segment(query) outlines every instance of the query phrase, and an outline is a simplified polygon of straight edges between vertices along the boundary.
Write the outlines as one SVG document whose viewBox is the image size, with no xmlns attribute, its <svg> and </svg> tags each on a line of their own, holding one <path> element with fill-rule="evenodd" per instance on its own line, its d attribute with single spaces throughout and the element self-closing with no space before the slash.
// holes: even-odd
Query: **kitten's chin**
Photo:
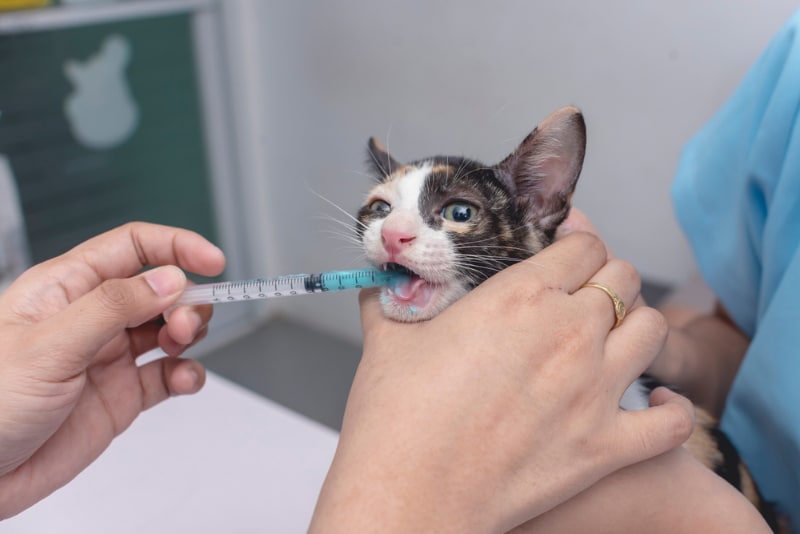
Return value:
<svg viewBox="0 0 800 534">
<path fill-rule="evenodd" d="M 424 282 L 415 284 L 413 288 L 383 288 L 380 295 L 383 314 L 396 321 L 409 322 L 417 322 L 429 320 L 437 315 L 467 292 L 467 290 L 455 284 L 439 285 L 434 285 Z"/>
</svg>

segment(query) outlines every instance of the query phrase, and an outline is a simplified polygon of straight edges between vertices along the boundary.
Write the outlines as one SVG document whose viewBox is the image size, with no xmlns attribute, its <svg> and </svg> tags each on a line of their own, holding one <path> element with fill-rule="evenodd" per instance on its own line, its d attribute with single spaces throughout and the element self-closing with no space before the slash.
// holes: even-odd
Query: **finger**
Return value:
<svg viewBox="0 0 800 534">
<path fill-rule="evenodd" d="M 603 286 L 621 301 L 625 310 L 635 302 L 640 292 L 641 284 L 639 275 L 635 268 L 629 263 L 621 260 L 611 260 L 589 279 L 587 284 L 594 283 Z M 589 314 L 599 315 L 608 319 L 608 329 L 613 328 L 617 321 L 615 298 L 599 287 L 583 285 L 575 294 L 576 298 L 580 299 L 581 305 Z"/>
<path fill-rule="evenodd" d="M 577 208 L 572 207 L 566 220 L 557 228 L 556 235 L 556 241 L 574 232 L 587 232 L 596 235 L 600 235 L 597 229 L 585 214 Z M 638 307 L 647 305 L 640 293 L 633 302 L 625 302 L 629 309 L 634 309 Z M 611 260 L 616 257 L 606 244 L 607 259 Z"/>
<path fill-rule="evenodd" d="M 169 336 L 166 330 L 166 327 L 162 328 L 158 335 L 158 341 L 157 345 L 169 356 L 178 356 L 182 354 L 191 347 L 203 340 L 208 335 L 208 327 L 206 325 L 197 332 L 191 342 L 185 344 L 177 342 Z"/>
<path fill-rule="evenodd" d="M 128 277 L 138 272 L 144 267 L 150 265 L 177 265 L 189 271 L 208 276 L 218 275 L 224 269 L 225 261 L 223 252 L 197 233 L 183 229 L 147 223 L 129 223 L 93 238 L 73 248 L 64 256 L 77 256 L 97 273 L 99 280 Z"/>
<path fill-rule="evenodd" d="M 654 457 L 680 445 L 688 439 L 694 427 L 694 407 L 689 400 L 665 388 L 657 388 L 651 396 L 651 407 L 644 410 L 626 411 L 619 411 L 618 428 L 614 430 L 617 436 L 625 436 L 624 442 L 619 442 L 616 450 L 626 465 Z"/>
<path fill-rule="evenodd" d="M 63 372 L 77 373 L 82 371 L 94 355 L 109 341 L 127 328 L 137 327 L 157 316 L 170 305 L 176 301 L 186 284 L 186 277 L 178 267 L 164 266 L 146 272 L 133 278 L 107 280 L 54 315 L 36 325 L 41 342 L 59 348 L 51 357 L 61 357 L 59 369 Z M 50 351 L 45 351 L 50 358 Z"/>
<path fill-rule="evenodd" d="M 169 320 L 165 326 L 167 335 L 175 342 L 179 344 L 186 345 L 192 343 L 197 333 L 204 328 L 209 322 L 213 314 L 213 306 L 209 305 L 201 306 L 185 306 L 176 308 L 170 313 Z"/>
<path fill-rule="evenodd" d="M 195 344 L 207 335 L 208 324 L 213 313 L 213 306 L 194 306 L 184 308 L 179 314 L 175 314 L 174 320 L 167 323 L 158 320 L 150 321 L 138 327 L 129 330 L 129 341 L 133 355 L 137 357 L 159 346 L 168 355 L 175 356 L 183 353 L 186 349 Z"/>
<path fill-rule="evenodd" d="M 129 343 L 133 356 L 137 357 L 157 347 L 158 343 L 159 332 L 162 328 L 162 322 L 155 320 L 145 323 L 129 331 Z"/>
<path fill-rule="evenodd" d="M 598 236 L 600 235 L 597 229 L 585 214 L 580 210 L 573 206 L 570 211 L 567 217 L 556 230 L 556 240 L 560 239 L 571 233 L 579 231 L 593 234 Z"/>
<path fill-rule="evenodd" d="M 597 236 L 583 232 L 575 232 L 545 248 L 534 256 L 507 268 L 480 285 L 475 291 L 499 292 L 503 294 L 510 292 L 516 293 L 523 287 L 535 292 L 543 288 L 557 288 L 572 294 L 575 291 L 606 263 L 606 253 L 604 244 Z"/>
<path fill-rule="evenodd" d="M 202 364 L 195 360 L 178 358 L 165 357 L 148 363 L 139 368 L 140 381 L 143 395 L 143 409 L 147 409 L 172 396 L 190 394 L 199 391 L 205 383 L 206 373 Z"/>
<path fill-rule="evenodd" d="M 662 349 L 666 340 L 668 330 L 668 326 L 663 316 L 653 308 L 641 307 L 630 313 L 619 327 L 611 332 L 606 341 L 605 355 L 609 372 L 612 376 L 621 377 L 615 381 L 619 383 L 629 384 L 643 373 L 651 364 Z"/>
<path fill-rule="evenodd" d="M 654 388 L 649 397 L 650 406 L 659 406 L 671 401 L 686 403 L 691 409 L 692 417 L 695 415 L 694 406 L 690 400 L 684 396 L 666 387 L 661 386 Z"/>
</svg>

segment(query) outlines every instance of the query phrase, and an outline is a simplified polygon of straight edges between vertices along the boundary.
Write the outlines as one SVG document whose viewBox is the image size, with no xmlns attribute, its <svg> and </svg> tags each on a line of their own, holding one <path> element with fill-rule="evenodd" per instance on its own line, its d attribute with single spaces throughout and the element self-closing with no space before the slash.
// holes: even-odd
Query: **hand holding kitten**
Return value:
<svg viewBox="0 0 800 534">
<path fill-rule="evenodd" d="M 732 383 L 749 345 L 749 340 L 736 326 L 720 302 L 716 302 L 713 310 L 709 313 L 685 306 L 669 305 L 659 309 L 665 316 L 670 329 L 664 346 L 647 370 L 649 374 L 665 383 L 677 386 L 692 400 L 718 418 L 721 414 Z M 574 207 L 569 216 L 559 228 L 557 239 L 575 231 L 582 231 L 600 235 L 587 216 Z M 628 310 L 646 305 L 640 295 Z M 608 258 L 614 258 L 612 252 L 607 250 Z"/>
<path fill-rule="evenodd" d="M 374 291 L 365 291 L 361 297 L 364 352 L 347 405 L 339 447 L 320 497 L 310 531 L 324 526 L 326 532 L 361 532 L 381 524 L 381 531 L 502 531 L 553 508 L 617 469 L 657 455 L 682 443 L 692 430 L 693 411 L 689 401 L 663 389 L 655 390 L 652 409 L 628 413 L 619 408 L 619 398 L 630 383 L 644 370 L 663 345 L 667 328 L 661 316 L 645 306 L 631 311 L 620 327 L 613 330 L 614 318 L 607 295 L 582 285 L 591 279 L 614 288 L 627 303 L 635 300 L 639 291 L 639 277 L 629 264 L 616 260 L 609 261 L 602 241 L 584 232 L 569 235 L 533 257 L 496 274 L 429 322 L 407 324 L 385 319 Z M 485 334 L 503 331 L 502 337 Z"/>
</svg>

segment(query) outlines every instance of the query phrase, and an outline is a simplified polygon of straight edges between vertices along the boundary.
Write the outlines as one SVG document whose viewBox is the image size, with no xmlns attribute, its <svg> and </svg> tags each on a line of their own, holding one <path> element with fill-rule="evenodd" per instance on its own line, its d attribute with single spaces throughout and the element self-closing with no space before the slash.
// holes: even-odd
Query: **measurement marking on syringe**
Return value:
<svg viewBox="0 0 800 534">
<path fill-rule="evenodd" d="M 200 285 L 187 287 L 176 306 L 240 301 L 326 292 L 332 292 L 350 289 L 358 289 L 383 285 L 392 286 L 406 279 L 406 276 L 395 272 L 380 272 L 369 268 L 351 271 L 331 271 L 315 274 L 301 274 L 289 275 L 272 278 L 262 278 Z"/>
</svg>

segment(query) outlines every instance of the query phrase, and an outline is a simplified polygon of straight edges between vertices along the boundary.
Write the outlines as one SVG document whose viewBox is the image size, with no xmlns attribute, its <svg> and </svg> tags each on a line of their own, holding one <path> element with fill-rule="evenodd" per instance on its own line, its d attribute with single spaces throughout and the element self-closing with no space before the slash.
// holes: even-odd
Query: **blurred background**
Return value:
<svg viewBox="0 0 800 534">
<path fill-rule="evenodd" d="M 230 258 L 224 280 L 362 267 L 361 253 L 344 235 L 371 181 L 364 171 L 366 140 L 374 134 L 401 161 L 436 154 L 461 154 L 490 163 L 501 160 L 545 115 L 566 104 L 581 106 L 588 126 L 588 152 L 574 203 L 591 217 L 614 252 L 639 267 L 652 299 L 695 278 L 693 258 L 673 216 L 669 188 L 683 143 L 715 112 L 795 7 L 792 0 L 726 0 L 655 2 L 612 0 L 600 3 L 571 0 L 533 2 L 417 1 L 166 0 L 90 1 L 0 0 L 0 267 L 6 284 L 25 263 L 42 261 L 99 232 L 131 219 L 140 219 L 194 228 L 219 244 Z M 218 307 L 210 339 L 194 352 L 215 371 L 336 429 L 361 348 L 356 293 L 339 294 Z"/>
</svg>

